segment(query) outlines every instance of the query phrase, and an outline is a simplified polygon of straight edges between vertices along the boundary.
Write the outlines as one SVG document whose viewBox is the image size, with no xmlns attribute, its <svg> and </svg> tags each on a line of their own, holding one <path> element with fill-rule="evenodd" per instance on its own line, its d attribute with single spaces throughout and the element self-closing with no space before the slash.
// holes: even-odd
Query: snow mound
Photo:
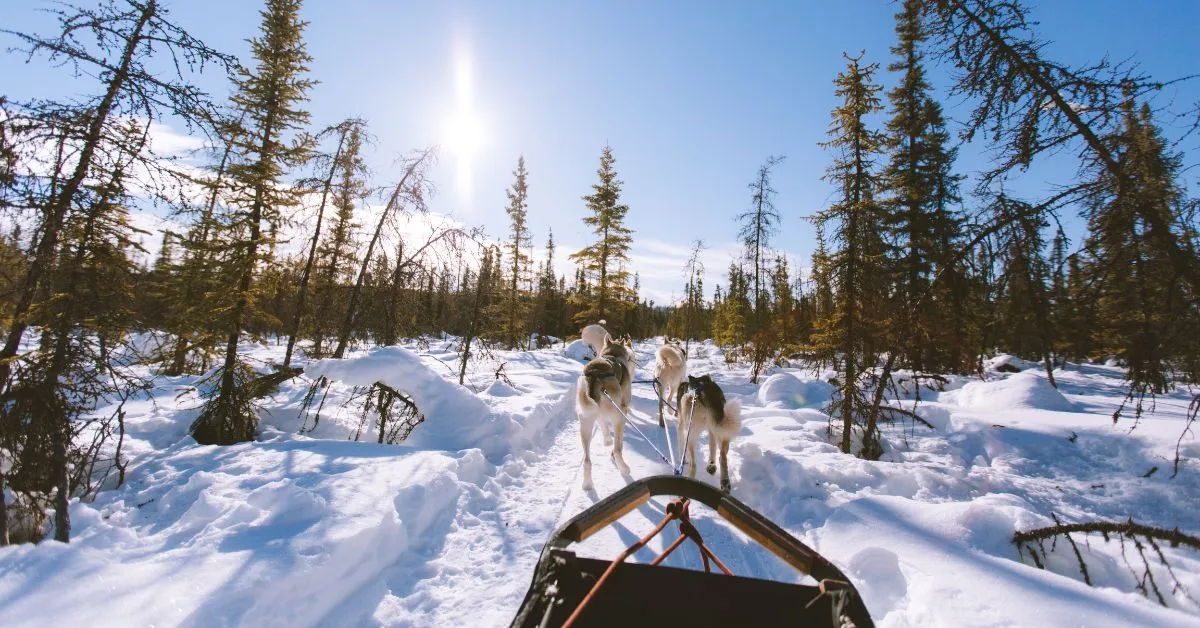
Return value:
<svg viewBox="0 0 1200 628">
<path fill-rule="evenodd" d="M 592 349 L 581 339 L 576 339 L 567 345 L 563 354 L 572 359 L 580 361 L 587 361 L 595 357 Z"/>
<path fill-rule="evenodd" d="M 412 433 L 404 444 L 421 448 L 447 450 L 451 451 L 479 447 L 491 456 L 506 453 L 507 443 L 518 427 L 510 416 L 494 414 L 485 402 L 465 388 L 449 381 L 423 363 L 418 355 L 402 347 L 384 347 L 371 350 L 361 357 L 346 359 L 326 359 L 315 362 L 306 368 L 306 375 L 313 378 L 322 377 L 352 385 L 369 386 L 377 381 L 410 394 L 427 420 Z"/>
<path fill-rule="evenodd" d="M 984 366 L 989 371 L 1014 373 L 1038 367 L 1038 363 L 1025 360 L 1009 354 L 1001 354 L 984 360 Z"/>
<path fill-rule="evenodd" d="M 494 397 L 510 397 L 520 395 L 521 392 L 501 380 L 498 379 L 493 381 L 483 393 L 483 394 Z"/>
<path fill-rule="evenodd" d="M 1022 372 L 1002 380 L 983 382 L 972 382 L 967 384 L 958 392 L 957 399 L 959 405 L 967 408 L 988 410 L 1033 409 L 1067 412 L 1076 412 L 1076 407 L 1044 379 L 1033 373 Z"/>
<path fill-rule="evenodd" d="M 833 387 L 825 381 L 806 379 L 801 379 L 789 373 L 778 373 L 770 376 L 760 387 L 757 396 L 760 404 L 767 407 L 790 409 L 815 408 L 823 406 L 829 402 L 833 394 Z"/>
</svg>

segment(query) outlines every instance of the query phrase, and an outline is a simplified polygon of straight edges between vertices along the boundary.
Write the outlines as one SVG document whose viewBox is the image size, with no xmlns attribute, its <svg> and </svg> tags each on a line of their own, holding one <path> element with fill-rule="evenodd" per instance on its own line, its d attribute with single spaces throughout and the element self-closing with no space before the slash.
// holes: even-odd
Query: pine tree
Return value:
<svg viewBox="0 0 1200 628">
<path fill-rule="evenodd" d="M 882 149 L 883 135 L 866 127 L 866 118 L 882 109 L 878 95 L 881 88 L 871 82 L 878 64 L 860 65 L 861 57 L 848 56 L 848 68 L 835 79 L 836 93 L 843 103 L 833 111 L 829 133 L 833 138 L 822 145 L 838 152 L 825 177 L 840 187 L 840 198 L 835 204 L 816 215 L 819 225 L 835 224 L 835 238 L 843 247 L 832 256 L 835 290 L 835 308 L 831 315 L 821 320 L 814 340 L 818 355 L 828 360 L 840 352 L 843 361 L 837 405 L 842 419 L 842 452 L 850 453 L 852 431 L 858 417 L 864 420 L 862 457 L 874 459 L 882 453 L 875 421 L 877 405 L 868 403 L 861 380 L 866 370 L 874 366 L 885 344 L 888 325 L 886 295 L 889 270 L 884 263 L 883 212 L 875 197 L 879 177 L 873 172 L 874 158 Z M 877 391 L 884 383 L 877 382 Z"/>
<path fill-rule="evenodd" d="M 356 119 L 348 119 L 338 125 L 326 129 L 317 135 L 318 139 L 326 135 L 337 135 L 337 146 L 332 157 L 317 160 L 326 164 L 327 169 L 325 177 L 320 183 L 321 195 L 306 262 L 300 279 L 294 313 L 288 334 L 289 338 L 283 362 L 285 369 L 289 366 L 305 310 L 309 283 L 317 257 L 325 211 L 334 187 L 334 180 L 339 170 L 352 172 L 357 168 L 361 168 L 360 150 L 363 121 Z"/>
<path fill-rule="evenodd" d="M 539 343 L 544 342 L 543 337 L 556 335 L 560 333 L 559 322 L 562 318 L 561 293 L 558 288 L 553 262 L 556 248 L 552 230 L 550 230 L 545 248 L 545 258 L 538 273 L 534 312 L 535 321 L 533 327 L 539 335 Z"/>
<path fill-rule="evenodd" d="M 751 207 L 736 218 L 742 225 L 739 233 L 752 274 L 751 281 L 753 313 L 748 334 L 753 335 L 764 326 L 770 299 L 766 289 L 769 271 L 767 267 L 771 238 L 778 232 L 780 216 L 774 205 L 773 198 L 776 192 L 771 185 L 770 178 L 771 169 L 783 161 L 784 157 L 770 156 L 759 169 L 754 181 L 748 186 L 752 193 Z"/>
<path fill-rule="evenodd" d="M 927 322 L 925 328 L 929 337 L 927 369 L 937 371 L 968 372 L 974 359 L 977 334 L 973 311 L 969 304 L 974 297 L 975 285 L 961 252 L 966 248 L 966 222 L 960 212 L 953 208 L 961 201 L 959 184 L 963 177 L 952 173 L 958 150 L 950 146 L 950 139 L 940 105 L 931 98 L 925 100 L 923 116 L 926 124 L 923 141 L 926 160 L 925 167 L 930 185 L 927 200 L 930 234 L 930 256 L 933 278 L 926 301 L 915 305 L 917 315 Z"/>
<path fill-rule="evenodd" d="M 1100 171 L 1098 186 L 1109 191 L 1096 197 L 1087 212 L 1089 235 L 1084 248 L 1089 251 L 1091 272 L 1094 276 L 1098 327 L 1095 336 L 1102 351 L 1115 355 L 1127 364 L 1130 384 L 1129 398 L 1136 401 L 1136 415 L 1141 415 L 1143 397 L 1173 390 L 1176 378 L 1189 383 L 1200 382 L 1200 344 L 1194 332 L 1200 322 L 1200 297 L 1177 267 L 1172 252 L 1181 243 L 1196 255 L 1196 233 L 1185 217 L 1185 202 L 1178 178 L 1181 167 L 1180 155 L 1170 153 L 1152 118 L 1150 107 L 1143 103 L 1139 108 L 1130 96 L 1122 106 L 1122 123 L 1110 140 L 1122 177 L 1115 180 L 1107 171 Z"/>
<path fill-rule="evenodd" d="M 76 82 L 96 76 L 100 93 L 64 102 L 37 100 L 6 107 L 0 150 L 0 203 L 7 204 L 18 195 L 30 210 L 33 236 L 15 284 L 0 365 L 0 447 L 20 454 L 4 482 L 14 491 L 54 493 L 55 539 L 67 543 L 70 535 L 69 500 L 79 487 L 89 490 L 105 435 L 119 430 L 122 403 L 109 418 L 93 416 L 101 399 L 123 399 L 140 385 L 124 365 L 111 359 L 113 345 L 122 344 L 134 323 L 132 311 L 132 228 L 125 213 L 131 171 L 172 178 L 175 173 L 154 158 L 148 147 L 148 125 L 170 114 L 206 129 L 212 114 L 211 102 L 183 73 L 206 63 L 233 66 L 233 59 L 214 51 L 166 19 L 166 11 L 154 0 L 142 3 L 106 3 L 92 10 L 66 6 L 51 10 L 62 31 L 49 37 L 3 30 L 23 41 L 30 59 L 44 55 L 52 65 L 72 68 Z M 46 154 L 46 162 L 32 169 L 18 165 L 12 146 L 24 142 Z M 91 413 L 98 440 L 84 450 L 75 446 L 81 418 Z M 31 324 L 42 326 L 40 351 L 17 355 L 22 339 Z M 120 445 L 112 462 L 123 480 Z M 163 56 L 175 59 L 174 67 L 158 67 Z"/>
<path fill-rule="evenodd" d="M 343 358 L 355 328 L 366 277 L 376 249 L 384 232 L 384 227 L 409 205 L 419 212 L 424 212 L 428 186 L 427 171 L 435 157 L 435 149 L 430 147 L 415 152 L 406 162 L 403 175 L 394 188 L 369 238 L 355 282 L 350 291 L 345 315 L 338 331 L 337 345 L 332 354 L 335 358 Z M 459 232 L 456 228 L 435 229 L 427 241 L 419 247 L 410 247 L 413 251 L 406 260 L 397 260 L 398 264 L 410 265 L 424 250 L 451 235 Z"/>
<path fill-rule="evenodd" d="M 262 36 L 251 40 L 251 50 L 257 64 L 254 70 L 244 70 L 235 82 L 234 105 L 246 114 L 242 126 L 229 135 L 236 148 L 228 172 L 235 197 L 227 209 L 223 238 L 229 243 L 231 258 L 226 268 L 236 283 L 230 295 L 226 325 L 228 336 L 223 363 L 211 397 L 191 428 L 196 441 L 209 444 L 230 444 L 253 439 L 257 430 L 257 419 L 247 385 L 254 372 L 237 357 L 241 332 L 258 314 L 255 279 L 265 254 L 269 252 L 283 210 L 298 204 L 297 191 L 281 180 L 289 169 L 305 160 L 310 150 L 305 142 L 286 144 L 285 137 L 291 131 L 303 128 L 310 116 L 299 107 L 314 82 L 302 76 L 312 58 L 307 54 L 301 35 L 306 23 L 299 19 L 300 0 L 267 0 L 262 16 Z"/>
<path fill-rule="evenodd" d="M 509 239 L 505 246 L 508 256 L 509 284 L 502 303 L 501 331 L 509 348 L 517 348 L 526 342 L 528 338 L 526 324 L 528 317 L 528 303 L 522 291 L 523 286 L 529 281 L 531 258 L 526 251 L 531 245 L 531 238 L 527 222 L 528 191 L 527 174 L 524 157 L 520 156 L 514 173 L 515 180 L 511 188 L 507 191 L 508 205 L 506 212 L 510 220 L 510 232 Z"/>
<path fill-rule="evenodd" d="M 819 219 L 814 221 L 816 234 L 816 247 L 812 256 L 812 277 L 815 315 L 818 319 L 831 317 L 834 311 L 833 276 L 830 256 L 824 235 L 824 223 Z"/>
<path fill-rule="evenodd" d="M 355 235 L 360 226 L 354 221 L 355 203 L 365 192 L 366 185 L 363 179 L 365 170 L 361 155 L 363 127 L 356 124 L 350 131 L 339 171 L 340 177 L 332 201 L 335 212 L 335 222 L 325 241 L 317 248 L 316 277 L 314 296 L 316 304 L 314 310 L 322 314 L 313 318 L 312 329 L 313 346 L 312 354 L 315 358 L 324 356 L 323 347 L 330 329 L 327 323 L 341 319 L 344 314 L 343 308 L 342 287 L 354 277 L 348 270 L 358 265 Z"/>
<path fill-rule="evenodd" d="M 729 349 L 744 347 L 746 340 L 746 318 L 749 310 L 748 289 L 745 274 L 737 264 L 731 263 L 728 270 L 728 288 L 724 298 L 714 303 L 713 326 L 713 339 L 718 346 Z M 730 352 L 730 356 L 736 355 L 736 352 Z"/>
<path fill-rule="evenodd" d="M 102 93 L 81 103 L 58 103 L 47 100 L 16 104 L 17 120 L 7 121 L 5 125 L 44 144 L 56 145 L 57 157 L 50 187 L 30 203 L 37 209 L 35 237 L 18 294 L 15 300 L 4 346 L 0 350 L 0 394 L 6 385 L 35 300 L 46 293 L 44 283 L 50 279 L 64 224 L 85 193 L 87 180 L 108 180 L 111 173 L 99 172 L 101 158 L 107 158 L 110 166 L 125 157 L 154 173 L 165 174 L 169 172 L 146 152 L 122 155 L 122 147 L 129 141 L 124 120 L 134 118 L 156 120 L 168 113 L 200 128 L 209 128 L 214 115 L 207 95 L 190 83 L 183 73 L 213 62 L 231 70 L 236 65 L 233 58 L 213 50 L 167 19 L 167 12 L 154 0 L 143 3 L 105 4 L 95 9 L 78 9 L 68 6 L 51 10 L 62 30 L 58 35 L 46 37 L 0 29 L 26 43 L 28 56 L 45 55 L 52 64 L 73 67 L 78 76 L 100 76 Z M 174 58 L 174 72 L 151 71 L 154 56 Z M 71 145 L 70 159 L 63 158 L 68 141 Z M 20 141 L 10 136 L 8 142 Z"/>
<path fill-rule="evenodd" d="M 913 370 L 920 371 L 926 367 L 926 354 L 937 324 L 930 319 L 931 303 L 919 303 L 928 287 L 935 247 L 930 200 L 937 182 L 932 179 L 944 173 L 932 167 L 929 142 L 930 121 L 925 116 L 938 109 L 925 106 L 931 99 L 919 47 L 925 38 L 920 21 L 922 3 L 918 0 L 905 0 L 902 12 L 896 15 L 896 31 L 900 42 L 890 50 L 898 59 L 888 66 L 888 70 L 901 73 L 900 82 L 887 94 L 891 105 L 891 117 L 887 123 L 887 143 L 892 150 L 890 162 L 881 174 L 881 183 L 890 196 L 884 203 L 890 242 L 889 259 L 893 260 L 897 302 L 895 308 L 903 314 L 895 331 L 896 347 Z"/>
<path fill-rule="evenodd" d="M 595 279 L 590 294 L 574 294 L 572 301 L 579 310 L 574 314 L 573 321 L 578 324 L 588 324 L 600 320 L 619 321 L 618 317 L 628 306 L 630 296 L 628 265 L 632 231 L 623 224 L 629 208 L 620 202 L 621 181 L 617 179 L 611 147 L 607 146 L 603 149 L 597 173 L 600 181 L 593 185 L 593 194 L 583 197 L 592 215 L 584 216 L 584 223 L 592 227 L 597 238 L 596 242 L 570 255 L 570 259 L 580 265 L 586 277 Z"/>
</svg>

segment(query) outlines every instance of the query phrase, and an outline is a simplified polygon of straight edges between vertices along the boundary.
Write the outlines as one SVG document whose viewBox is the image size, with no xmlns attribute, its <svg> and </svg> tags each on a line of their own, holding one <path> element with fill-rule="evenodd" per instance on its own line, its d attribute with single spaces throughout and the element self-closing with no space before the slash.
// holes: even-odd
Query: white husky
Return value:
<svg viewBox="0 0 1200 628">
<path fill-rule="evenodd" d="M 607 322 L 601 319 L 598 324 L 591 324 L 581 329 L 581 337 L 583 342 L 592 349 L 593 355 L 599 356 L 604 345 L 605 338 L 610 336 L 608 331 L 602 326 Z"/>
<path fill-rule="evenodd" d="M 726 401 L 723 392 L 710 376 L 704 375 L 699 378 L 688 376 L 689 392 L 683 396 L 679 406 L 678 439 L 681 451 L 687 452 L 688 476 L 694 478 L 696 471 L 696 443 L 703 429 L 709 432 L 709 460 L 706 470 L 710 475 L 716 472 L 716 446 L 720 444 L 720 477 L 722 490 L 728 492 L 731 488 L 728 472 L 727 455 L 730 442 L 741 428 L 740 416 L 741 404 L 739 400 Z M 689 434 L 689 422 L 694 423 Z"/>
<path fill-rule="evenodd" d="M 657 383 L 656 392 L 658 399 L 658 405 L 659 427 L 665 426 L 663 411 L 664 401 L 669 405 L 673 405 L 677 410 L 684 392 L 682 384 L 686 379 L 687 372 L 686 355 L 678 341 L 669 341 L 656 351 L 655 371 L 654 372 Z"/>
<path fill-rule="evenodd" d="M 576 409 L 580 420 L 581 434 L 584 455 L 582 488 L 590 491 L 593 487 L 591 471 L 590 446 L 593 429 L 598 419 L 606 445 L 612 445 L 612 457 L 621 473 L 628 475 L 630 470 L 623 458 L 623 434 L 632 396 L 632 383 L 635 367 L 631 347 L 613 340 L 610 336 L 605 336 L 600 356 L 589 362 L 577 383 Z M 611 426 L 616 440 L 607 429 Z"/>
</svg>

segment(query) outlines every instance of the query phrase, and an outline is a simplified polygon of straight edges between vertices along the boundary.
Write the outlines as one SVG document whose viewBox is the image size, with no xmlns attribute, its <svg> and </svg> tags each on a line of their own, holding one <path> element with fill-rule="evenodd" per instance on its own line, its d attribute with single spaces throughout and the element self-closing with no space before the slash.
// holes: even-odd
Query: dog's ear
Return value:
<svg viewBox="0 0 1200 628">
<path fill-rule="evenodd" d="M 688 384 L 694 387 L 697 386 L 700 380 L 694 376 L 690 374 L 686 377 L 688 377 Z"/>
</svg>

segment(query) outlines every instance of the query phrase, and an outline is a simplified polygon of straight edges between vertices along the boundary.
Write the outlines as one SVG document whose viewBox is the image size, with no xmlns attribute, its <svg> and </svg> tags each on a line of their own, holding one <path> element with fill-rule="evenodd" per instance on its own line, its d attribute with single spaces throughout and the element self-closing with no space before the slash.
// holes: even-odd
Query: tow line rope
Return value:
<svg viewBox="0 0 1200 628">
<path fill-rule="evenodd" d="M 662 460 L 674 469 L 673 461 L 667 458 L 659 449 L 640 429 L 629 417 L 611 397 L 606 389 L 603 393 L 620 415 L 625 419 L 626 423 L 634 429 L 654 450 Z"/>
<path fill-rule="evenodd" d="M 669 454 L 669 458 L 644 434 L 637 425 L 620 407 L 605 389 L 602 393 L 625 420 L 652 448 L 655 452 L 672 469 L 674 476 L 681 476 L 685 467 L 690 436 L 694 423 L 693 419 L 695 408 L 695 401 L 691 406 L 688 419 L 688 428 L 684 440 L 680 445 L 680 460 L 678 466 L 674 463 L 675 456 L 672 447 L 669 430 L 664 420 L 663 428 Z M 652 380 L 657 385 L 657 380 Z"/>
</svg>

